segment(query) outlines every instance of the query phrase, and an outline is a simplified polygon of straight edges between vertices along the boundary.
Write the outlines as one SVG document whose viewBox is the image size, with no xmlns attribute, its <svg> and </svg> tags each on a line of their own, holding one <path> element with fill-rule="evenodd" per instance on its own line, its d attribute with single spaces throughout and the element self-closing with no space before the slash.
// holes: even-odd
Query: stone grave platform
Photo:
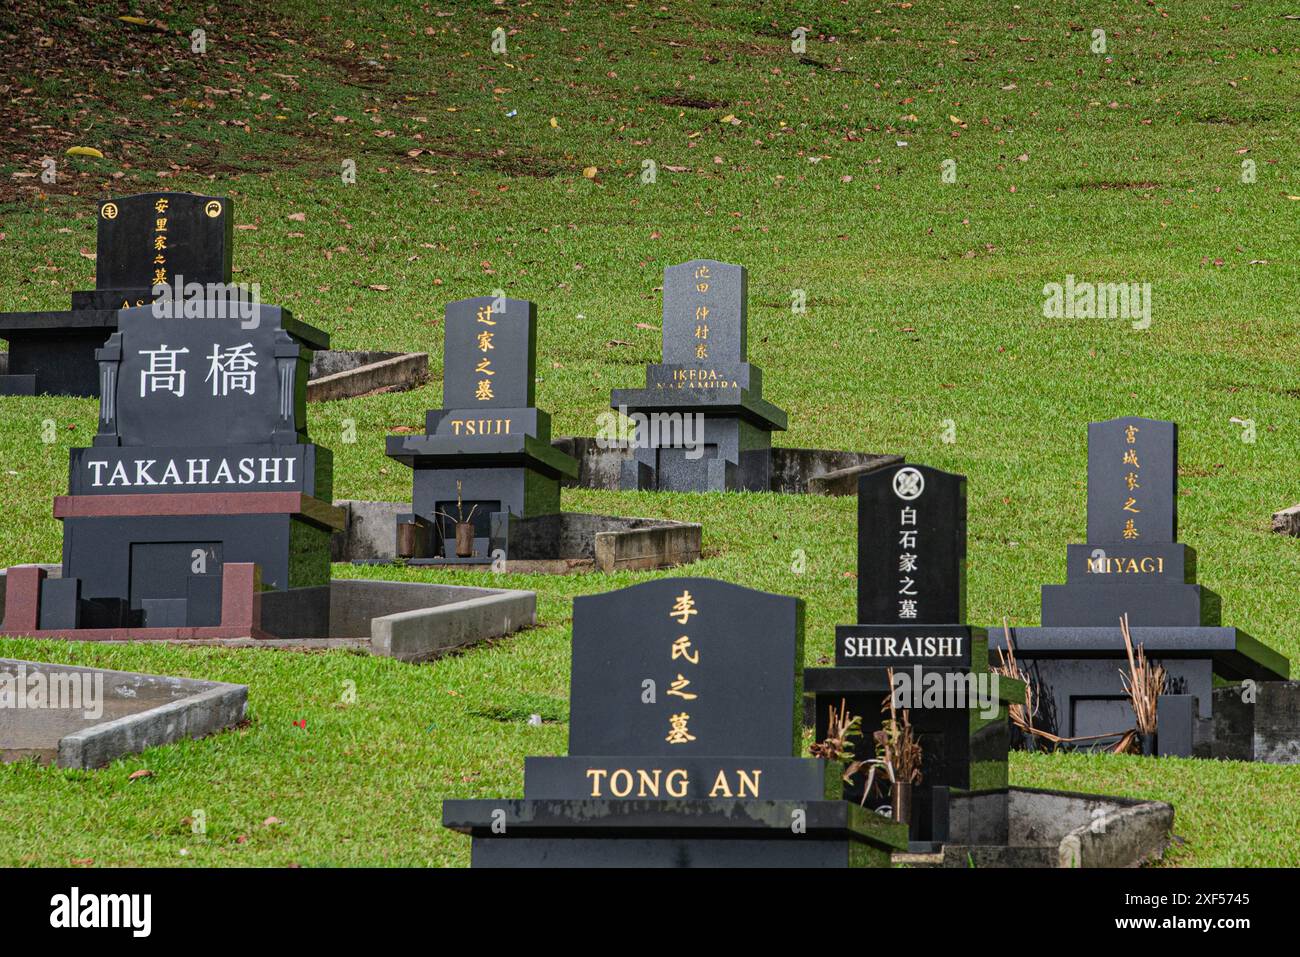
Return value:
<svg viewBox="0 0 1300 957">
<path fill-rule="evenodd" d="M 0 658 L 0 698 L 30 697 L 33 687 L 43 688 L 41 706 L 18 707 L 11 699 L 0 711 L 0 759 L 7 762 L 30 759 L 64 768 L 92 769 L 106 765 L 119 757 L 190 738 L 199 738 L 237 725 L 244 719 L 248 688 L 242 685 L 86 667 Z"/>
<path fill-rule="evenodd" d="M 500 567 L 503 572 L 525 574 L 561 574 L 591 571 L 607 572 L 666 568 L 697 562 L 701 553 L 702 525 L 669 520 L 562 512 L 530 518 L 509 517 L 510 556 Z M 493 563 L 491 555 L 481 555 L 475 560 L 453 563 L 398 556 L 398 544 L 394 529 L 399 517 L 411 513 L 410 503 L 343 500 L 334 503 L 346 513 L 344 527 L 334 534 L 331 544 L 333 562 L 385 563 L 400 559 L 410 564 L 457 564 L 480 568 Z"/>
<path fill-rule="evenodd" d="M 1102 747 L 1134 727 L 1134 714 L 1120 678 L 1128 670 L 1128 654 L 1119 624 L 1127 617 L 1133 644 L 1166 670 L 1166 685 L 1158 700 L 1156 733 L 1146 743 L 1159 755 L 1187 757 L 1253 753 L 1233 726 L 1241 720 L 1235 713 L 1217 721 L 1214 707 L 1221 698 L 1214 679 L 1256 684 L 1285 681 L 1289 674 L 1289 660 L 1241 629 L 1221 625 L 1222 605 L 1217 595 L 1195 582 L 1199 564 L 1194 550 L 1177 540 L 1178 429 L 1176 423 L 1133 416 L 1088 424 L 1087 542 L 1066 546 L 1066 583 L 1042 585 L 1041 626 L 1010 628 L 1010 639 L 1019 665 L 1028 676 L 1041 710 L 1033 725 L 1066 739 L 1065 746 Z M 1008 648 L 1004 629 L 989 629 L 990 652 Z M 1286 753 L 1273 735 L 1263 754 Z M 1221 727 L 1225 744 L 1215 744 Z"/>
<path fill-rule="evenodd" d="M 898 853 L 893 856 L 893 864 L 911 867 L 983 868 L 1057 868 L 1136 867 L 1159 858 L 1170 841 L 1175 809 L 1166 802 L 1024 788 L 1009 788 L 998 794 L 955 794 L 950 804 L 951 839 L 936 851 L 925 853 Z"/>
<path fill-rule="evenodd" d="M 858 477 L 903 462 L 903 456 L 836 450 L 772 447 L 770 451 L 770 491 L 782 494 L 810 494 L 834 496 L 856 496 Z M 562 436 L 553 441 L 553 446 L 578 461 L 578 476 L 562 480 L 562 486 L 617 491 L 621 489 L 621 478 L 626 463 L 636 463 L 636 450 L 629 446 L 610 445 L 591 437 Z"/>
<path fill-rule="evenodd" d="M 427 353 L 407 353 L 378 351 L 318 350 L 312 356 L 306 397 L 309 402 L 342 400 L 361 396 L 413 389 L 423 384 L 429 377 Z"/>
<path fill-rule="evenodd" d="M 6 597 L 0 603 L 0 635 L 102 642 L 151 642 L 238 647 L 274 648 L 304 651 L 351 648 L 378 656 L 413 662 L 430 660 L 450 651 L 531 627 L 536 623 L 536 594 L 531 591 L 364 579 L 334 579 L 326 586 L 302 590 L 311 594 L 263 590 L 238 604 L 248 613 L 214 627 L 149 627 L 106 629 L 44 629 L 31 625 L 31 581 L 58 580 L 60 566 L 16 566 L 0 573 Z M 304 610 L 318 607 L 322 597 L 329 610 L 328 620 L 317 620 L 312 627 L 304 627 Z M 227 569 L 227 588 L 238 578 Z"/>
</svg>

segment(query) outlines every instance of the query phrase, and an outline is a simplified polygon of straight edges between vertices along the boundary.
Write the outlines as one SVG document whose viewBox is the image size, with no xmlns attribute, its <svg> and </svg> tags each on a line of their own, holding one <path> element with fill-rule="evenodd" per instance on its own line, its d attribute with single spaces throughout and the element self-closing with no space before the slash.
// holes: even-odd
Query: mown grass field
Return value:
<svg viewBox="0 0 1300 957">
<path fill-rule="evenodd" d="M 969 477 L 969 620 L 1037 624 L 1040 583 L 1064 581 L 1065 544 L 1083 540 L 1087 422 L 1130 413 L 1181 424 L 1180 538 L 1198 549 L 1200 581 L 1222 595 L 1224 620 L 1300 661 L 1295 615 L 1300 542 L 1269 533 L 1269 513 L 1298 501 L 1294 315 L 1298 22 L 1283 3 L 1049 3 L 720 3 L 280 4 L 80 4 L 9 4 L 0 15 L 0 309 L 59 309 L 94 280 L 94 200 L 107 194 L 182 188 L 234 198 L 237 277 L 332 335 L 335 347 L 428 350 L 434 377 L 421 390 L 310 407 L 312 435 L 335 452 L 337 498 L 406 498 L 411 474 L 382 455 L 384 435 L 440 404 L 442 309 L 446 301 L 500 290 L 539 303 L 538 405 L 552 412 L 556 434 L 593 434 L 611 388 L 637 386 L 657 353 L 662 267 L 702 255 L 749 267 L 750 359 L 765 370 L 766 395 L 791 415 L 778 444 L 895 453 Z M 649 576 L 504 577 L 539 594 L 539 628 L 423 667 L 356 656 L 0 641 L 0 653 L 248 683 L 250 724 L 212 739 L 152 751 L 93 773 L 0 766 L 0 864 L 466 865 L 468 840 L 439 828 L 442 798 L 520 795 L 524 755 L 565 752 L 570 598 Z M 852 500 L 747 494 L 719 496 L 565 491 L 565 509 L 703 521 L 706 559 L 685 571 L 806 598 L 809 663 L 830 652 L 834 625 L 854 614 L 855 514 Z M 1300 768 L 1112 757 L 1014 756 L 1013 783 L 1164 798 L 1177 806 L 1175 865 L 1300 865 Z M 58 560 L 61 540 L 50 499 L 65 489 L 68 447 L 88 444 L 97 416 L 93 401 L 6 398 L 0 424 L 0 563 Z M 1152 322 L 1043 318 L 1044 283 L 1084 280 L 1152 284 Z M 383 570 L 383 574 L 462 583 L 500 582 L 489 573 Z M 807 53 L 791 52 L 791 31 L 807 27 Z M 56 159 L 58 182 L 40 182 L 44 156 Z M 201 839 L 185 823 L 199 808 L 209 828 Z M 76 145 L 99 148 L 104 159 L 64 156 Z M 494 28 L 507 30 L 505 54 L 491 52 Z M 206 31 L 206 53 L 190 51 L 194 28 Z M 1106 30 L 1106 53 L 1092 53 L 1093 29 Z M 119 22 L 130 11 L 165 30 Z M 341 182 L 343 161 L 356 163 L 356 184 Z M 641 182 L 644 160 L 657 164 L 657 182 Z"/>
</svg>

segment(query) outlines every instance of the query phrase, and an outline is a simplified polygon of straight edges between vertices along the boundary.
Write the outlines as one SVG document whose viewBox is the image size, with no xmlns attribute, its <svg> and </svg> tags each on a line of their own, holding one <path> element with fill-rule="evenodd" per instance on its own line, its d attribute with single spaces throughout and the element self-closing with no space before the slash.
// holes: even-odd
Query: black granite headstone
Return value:
<svg viewBox="0 0 1300 957">
<path fill-rule="evenodd" d="M 965 478 L 925 466 L 901 465 L 866 474 L 859 481 L 858 508 L 858 623 L 889 624 L 951 624 L 965 621 L 966 499 Z"/>
<path fill-rule="evenodd" d="M 786 429 L 786 413 L 762 397 L 762 372 L 747 361 L 747 272 L 742 266 L 701 259 L 665 268 L 663 286 L 663 363 L 647 366 L 645 389 L 613 390 L 610 406 L 638 422 L 641 432 L 632 460 L 624 464 L 620 482 L 622 488 L 679 491 L 771 490 L 771 432 Z M 698 428 L 678 428 L 686 420 L 700 423 Z"/>
<path fill-rule="evenodd" d="M 186 283 L 227 283 L 231 282 L 233 221 L 229 198 L 167 192 L 118 197 L 100 202 L 97 222 L 96 291 L 101 294 L 122 293 L 122 300 L 114 302 L 117 308 L 144 304 L 132 300 L 160 285 L 173 284 L 179 276 Z"/>
<path fill-rule="evenodd" d="M 0 375 L 0 395 L 99 395 L 99 372 L 94 353 L 116 329 L 118 310 L 151 304 L 155 285 L 198 288 L 232 282 L 233 212 L 229 198 L 170 192 L 109 198 L 97 204 L 96 289 L 72 292 L 70 311 L 0 313 L 0 337 L 9 340 L 7 375 Z"/>
<path fill-rule="evenodd" d="M 535 405 L 536 306 L 531 301 L 503 298 L 480 297 L 449 303 L 445 311 L 443 405 L 449 409 L 516 409 Z"/>
<path fill-rule="evenodd" d="M 728 583 L 700 578 L 672 578 L 644 583 L 619 591 L 575 598 L 571 689 L 570 754 L 789 756 L 798 749 L 802 659 L 802 601 L 759 592 Z"/>
<path fill-rule="evenodd" d="M 1088 430 L 1088 543 L 1165 544 L 1176 542 L 1176 499 L 1177 427 L 1174 423 L 1138 417 L 1126 417 L 1090 424 Z"/>
<path fill-rule="evenodd" d="M 1043 704 L 1038 726 L 1061 737 L 1080 740 L 1084 747 L 1106 746 L 1135 723 L 1120 677 L 1127 669 L 1127 652 L 1118 625 L 1126 615 L 1134 642 L 1167 670 L 1166 702 L 1162 697 L 1164 715 L 1194 703 L 1200 723 L 1211 726 L 1215 674 L 1230 680 L 1269 680 L 1287 674 L 1287 661 L 1237 628 L 1221 627 L 1219 596 L 1195 583 L 1198 562 L 1194 550 L 1177 541 L 1177 424 L 1135 416 L 1089 424 L 1087 515 L 1088 543 L 1067 545 L 1067 583 L 1042 585 L 1041 627 L 1018 627 L 1011 630 L 1017 658 L 1028 669 Z M 1186 753 L 1190 733 L 1182 718 L 1166 742 L 1171 753 Z M 1201 734 L 1194 752 L 1209 756 L 1215 745 Z M 1006 647 L 1001 628 L 991 634 L 991 647 Z"/>
<path fill-rule="evenodd" d="M 102 386 L 99 425 L 92 447 L 70 450 L 69 494 L 56 500 L 55 515 L 63 521 L 63 577 L 41 585 L 37 623 L 39 630 L 102 629 L 100 637 L 151 637 L 150 629 L 169 629 L 168 637 L 235 637 L 213 629 L 254 627 L 253 637 L 321 637 L 329 634 L 329 539 L 343 519 L 332 503 L 330 451 L 312 444 L 307 435 L 305 390 L 312 349 L 328 347 L 328 337 L 276 306 L 261 306 L 249 316 L 160 319 L 151 305 L 121 310 L 118 329 L 96 353 Z M 227 589 L 225 568 L 256 566 L 260 582 L 240 577 L 239 592 Z M 241 609 L 239 622 L 225 620 L 227 607 Z"/>
<path fill-rule="evenodd" d="M 995 679 L 988 672 L 986 631 L 965 624 L 966 537 L 966 478 L 922 465 L 898 465 L 860 476 L 858 490 L 858 624 L 836 626 L 835 667 L 808 669 L 805 683 L 814 696 L 815 735 L 821 740 L 829 732 L 829 709 L 843 705 L 863 722 L 858 758 L 874 754 L 873 732 L 883 726 L 882 702 L 895 691 L 889 681 L 890 669 L 911 683 L 910 720 L 923 749 L 922 782 L 914 798 L 910 835 L 915 846 L 933 846 L 948 838 L 948 790 L 994 792 L 986 806 L 1003 809 L 988 822 L 995 832 L 1006 832 L 1007 752 L 1010 734 L 1006 705 L 1024 691 L 1014 682 Z M 849 795 L 862 800 L 862 784 L 849 789 Z M 925 687 L 941 687 L 945 693 L 925 696 Z"/>
<path fill-rule="evenodd" d="M 523 800 L 445 801 L 443 825 L 471 834 L 474 866 L 616 866 L 620 867 L 755 866 L 888 866 L 890 849 L 906 846 L 902 829 L 840 798 L 840 771 L 820 759 L 800 758 L 799 708 L 803 651 L 803 601 L 705 578 L 671 578 L 647 582 L 610 593 L 574 599 L 569 756 L 527 758 Z"/>
<path fill-rule="evenodd" d="M 510 551 L 510 522 L 560 512 L 560 479 L 577 476 L 577 461 L 550 446 L 550 416 L 534 407 L 535 378 L 536 306 L 527 300 L 481 297 L 447 304 L 444 328 L 444 408 L 426 412 L 425 435 L 388 437 L 387 455 L 414 469 L 412 512 L 398 517 L 398 525 L 415 524 L 427 530 L 428 551 L 401 556 L 415 563 L 490 563 L 496 556 L 523 557 Z M 457 554 L 456 524 L 473 525 L 471 555 Z"/>
</svg>

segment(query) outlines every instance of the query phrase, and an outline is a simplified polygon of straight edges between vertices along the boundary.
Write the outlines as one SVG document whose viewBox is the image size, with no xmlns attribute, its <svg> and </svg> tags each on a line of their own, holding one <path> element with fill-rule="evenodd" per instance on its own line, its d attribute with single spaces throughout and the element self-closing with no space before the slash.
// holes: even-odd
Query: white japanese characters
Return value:
<svg viewBox="0 0 1300 957">
<path fill-rule="evenodd" d="M 207 357 L 209 365 L 205 383 L 211 382 L 213 396 L 227 396 L 234 392 L 242 392 L 250 396 L 256 393 L 256 370 L 258 363 L 253 343 L 248 342 L 224 348 L 214 343 L 211 353 Z M 181 357 L 191 352 L 188 347 L 170 348 L 164 343 L 156 349 L 139 349 L 138 354 L 149 357 L 147 367 L 140 370 L 140 397 L 143 398 L 155 392 L 167 392 L 179 397 L 185 397 L 187 372 L 182 366 Z"/>
</svg>

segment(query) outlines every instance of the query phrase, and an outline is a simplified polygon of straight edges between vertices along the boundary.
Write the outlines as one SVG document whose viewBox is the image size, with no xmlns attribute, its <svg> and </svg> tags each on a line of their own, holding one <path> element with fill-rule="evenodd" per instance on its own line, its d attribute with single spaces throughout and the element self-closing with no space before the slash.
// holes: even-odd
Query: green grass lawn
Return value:
<svg viewBox="0 0 1300 957">
<path fill-rule="evenodd" d="M 766 396 L 790 413 L 783 445 L 895 453 L 969 477 L 969 620 L 1037 624 L 1040 583 L 1064 581 L 1065 544 L 1083 540 L 1087 422 L 1132 413 L 1180 423 L 1180 538 L 1197 549 L 1200 581 L 1222 595 L 1224 619 L 1300 662 L 1294 618 L 1300 542 L 1269 533 L 1269 513 L 1298 501 L 1294 318 L 1298 30 L 1284 3 L 1099 3 L 1069 11 L 1054 3 L 688 3 L 314 4 L 141 5 L 168 33 L 117 22 L 118 3 L 51 1 L 1 11 L 0 309 L 66 309 L 71 290 L 93 288 L 94 202 L 106 194 L 182 188 L 234 198 L 237 277 L 332 335 L 335 347 L 429 351 L 434 379 L 421 390 L 310 407 L 312 437 L 335 451 L 337 498 L 405 499 L 411 473 L 382 455 L 385 434 L 440 404 L 442 309 L 447 301 L 501 290 L 539 304 L 538 405 L 552 413 L 556 434 L 593 435 L 612 388 L 636 387 L 658 352 L 662 268 L 699 256 L 748 266 L 750 359 L 765 370 Z M 248 683 L 250 723 L 216 738 L 155 750 L 92 773 L 0 766 L 0 864 L 467 864 L 469 840 L 439 828 L 442 798 L 520 795 L 524 755 L 565 752 L 571 597 L 651 578 L 649 574 L 495 577 L 485 572 L 381 570 L 383 575 L 536 589 L 540 627 L 423 667 L 360 656 L 0 641 L 0 653 Z M 830 653 L 834 623 L 854 620 L 855 513 L 852 499 L 565 491 L 565 509 L 703 521 L 706 559 L 686 570 L 806 599 L 809 664 Z M 1178 865 L 1299 865 L 1300 768 L 1114 757 L 1014 755 L 1012 783 L 1169 799 L 1183 843 L 1165 859 Z M 66 487 L 67 447 L 89 444 L 97 416 L 91 400 L 5 398 L 0 427 L 0 563 L 59 560 L 61 534 L 50 501 Z M 1151 283 L 1153 322 L 1043 318 L 1043 285 L 1077 280 Z M 806 55 L 791 53 L 791 31 L 808 28 Z M 43 156 L 57 160 L 58 182 L 40 182 Z M 64 156 L 76 145 L 100 149 L 103 159 Z M 207 52 L 189 50 L 194 27 L 206 30 Z M 507 30 L 506 53 L 491 52 L 494 28 Z M 195 809 L 205 812 L 207 836 L 190 833 Z M 1106 54 L 1091 52 L 1096 28 L 1106 30 Z M 343 161 L 356 163 L 356 184 L 341 182 Z M 657 182 L 641 182 L 644 160 L 657 164 Z"/>
</svg>

